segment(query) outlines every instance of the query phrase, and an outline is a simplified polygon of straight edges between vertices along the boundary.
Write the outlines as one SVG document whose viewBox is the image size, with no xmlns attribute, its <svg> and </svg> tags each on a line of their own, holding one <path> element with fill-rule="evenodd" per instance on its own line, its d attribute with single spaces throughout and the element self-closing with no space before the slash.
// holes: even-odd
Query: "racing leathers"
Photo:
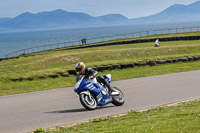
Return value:
<svg viewBox="0 0 200 133">
<path fill-rule="evenodd" d="M 86 68 L 84 72 L 82 74 L 76 75 L 76 82 L 78 82 L 84 75 L 86 80 L 94 78 L 98 73 L 98 72 L 91 68 Z"/>
</svg>

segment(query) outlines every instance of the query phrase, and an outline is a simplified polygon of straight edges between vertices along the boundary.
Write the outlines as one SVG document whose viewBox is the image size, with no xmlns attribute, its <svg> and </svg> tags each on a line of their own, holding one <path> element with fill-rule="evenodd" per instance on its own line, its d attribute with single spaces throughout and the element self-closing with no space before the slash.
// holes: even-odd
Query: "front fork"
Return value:
<svg viewBox="0 0 200 133">
<path fill-rule="evenodd" d="M 89 97 L 90 102 L 92 100 L 91 93 L 88 91 L 87 90 Z"/>
</svg>

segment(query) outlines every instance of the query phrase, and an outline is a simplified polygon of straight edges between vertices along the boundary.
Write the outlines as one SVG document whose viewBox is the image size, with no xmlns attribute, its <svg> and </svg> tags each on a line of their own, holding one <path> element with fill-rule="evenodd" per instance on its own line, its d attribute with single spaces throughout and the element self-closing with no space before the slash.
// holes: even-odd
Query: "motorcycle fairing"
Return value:
<svg viewBox="0 0 200 133">
<path fill-rule="evenodd" d="M 78 94 L 79 94 L 84 91 L 89 91 L 93 93 L 98 105 L 101 106 L 105 105 L 113 101 L 112 97 L 111 96 L 110 97 L 108 93 L 103 86 L 97 83 L 90 82 L 86 81 L 83 77 L 75 86 L 74 91 Z M 108 77 L 107 77 L 107 79 L 112 79 Z"/>
<path fill-rule="evenodd" d="M 111 74 L 107 74 L 107 75 L 102 76 L 107 80 L 110 85 L 111 81 Z"/>
</svg>

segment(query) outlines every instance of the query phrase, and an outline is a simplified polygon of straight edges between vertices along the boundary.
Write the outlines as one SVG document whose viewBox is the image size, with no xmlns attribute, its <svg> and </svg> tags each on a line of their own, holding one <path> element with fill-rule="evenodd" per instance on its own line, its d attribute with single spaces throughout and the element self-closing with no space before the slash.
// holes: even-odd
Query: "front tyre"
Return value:
<svg viewBox="0 0 200 133">
<path fill-rule="evenodd" d="M 113 87 L 114 90 L 119 92 L 119 95 L 115 96 L 112 96 L 113 100 L 112 104 L 116 105 L 117 106 L 122 106 L 124 104 L 125 100 L 124 96 L 122 92 L 119 88 L 115 87 Z"/>
<path fill-rule="evenodd" d="M 89 110 L 93 110 L 96 109 L 97 105 L 97 103 L 95 99 L 91 93 L 90 96 L 91 94 L 91 99 L 88 94 L 83 93 L 79 95 L 80 101 L 83 106 L 87 109 Z"/>
</svg>

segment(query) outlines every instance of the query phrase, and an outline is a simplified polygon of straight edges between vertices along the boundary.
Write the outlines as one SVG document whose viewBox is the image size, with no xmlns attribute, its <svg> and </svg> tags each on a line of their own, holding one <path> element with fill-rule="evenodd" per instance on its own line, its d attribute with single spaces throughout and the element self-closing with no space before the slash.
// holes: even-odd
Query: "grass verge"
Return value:
<svg viewBox="0 0 200 133">
<path fill-rule="evenodd" d="M 183 72 L 187 71 L 200 70 L 200 61 L 194 61 L 196 62 L 181 63 L 169 64 L 165 64 L 157 66 L 149 67 L 151 66 L 145 66 L 132 68 L 119 70 L 100 72 L 99 75 L 104 75 L 109 73 L 112 74 L 112 80 L 114 81 L 126 79 L 137 78 L 149 76 L 166 74 L 171 73 Z M 0 92 L 0 96 L 10 95 L 15 94 L 31 92 L 38 91 L 47 90 L 51 89 L 67 87 L 74 86 L 75 82 L 75 77 L 73 76 L 72 76 L 64 78 L 64 77 L 54 79 L 52 78 L 43 79 L 39 79 L 31 81 L 27 80 L 23 81 L 14 82 L 7 80 L 0 81 L 0 87 L 1 85 Z"/>
<path fill-rule="evenodd" d="M 58 127 L 55 129 L 51 130 L 47 130 L 46 133 L 75 133 L 73 132 L 80 133 L 86 132 L 89 133 L 98 133 L 102 132 L 115 133 L 130 133 L 134 132 L 143 133 L 158 133 L 156 132 L 169 133 L 173 132 L 182 133 L 196 133 L 200 131 L 200 100 L 196 100 L 191 102 L 186 102 L 176 106 L 164 107 L 160 107 L 153 109 L 141 112 L 131 111 L 126 115 L 121 116 L 119 117 L 101 118 L 92 120 L 89 122 L 85 122 L 78 124 L 74 126 L 64 127 Z"/>
</svg>

